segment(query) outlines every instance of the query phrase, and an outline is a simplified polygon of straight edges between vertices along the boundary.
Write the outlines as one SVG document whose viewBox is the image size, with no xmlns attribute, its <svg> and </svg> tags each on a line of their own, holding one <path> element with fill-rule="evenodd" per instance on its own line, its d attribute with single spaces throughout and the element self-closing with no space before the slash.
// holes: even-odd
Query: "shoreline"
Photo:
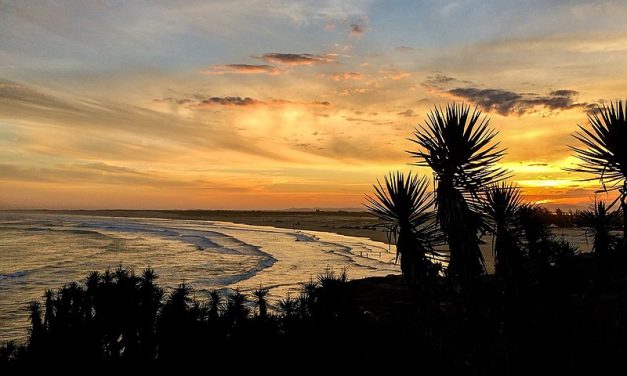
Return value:
<svg viewBox="0 0 627 376">
<path fill-rule="evenodd" d="M 13 213 L 52 214 L 113 217 L 191 220 L 219 221 L 258 226 L 269 226 L 297 230 L 327 232 L 349 236 L 365 238 L 387 244 L 389 243 L 387 235 L 383 229 L 376 227 L 377 221 L 376 217 L 367 212 L 349 211 L 244 211 L 216 210 L 128 210 L 109 209 L 105 210 L 1 210 L 0 212 Z"/>
</svg>

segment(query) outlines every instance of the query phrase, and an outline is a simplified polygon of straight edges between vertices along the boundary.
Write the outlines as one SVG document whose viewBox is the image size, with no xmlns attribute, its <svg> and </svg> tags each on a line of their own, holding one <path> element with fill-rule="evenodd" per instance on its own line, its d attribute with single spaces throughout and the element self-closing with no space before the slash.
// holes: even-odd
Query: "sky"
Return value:
<svg viewBox="0 0 627 376">
<path fill-rule="evenodd" d="M 0 1 L 0 208 L 257 209 L 361 207 L 373 184 L 391 170 L 412 171 L 431 176 L 430 170 L 415 167 L 406 150 L 416 148 L 409 138 L 431 108 L 453 102 L 465 102 L 482 110 L 498 133 L 497 139 L 508 153 L 499 165 L 512 171 L 512 180 L 522 188 L 525 199 L 552 207 L 581 208 L 592 203 L 599 182 L 581 180 L 583 176 L 563 170 L 577 162 L 567 145 L 578 145 L 572 136 L 579 124 L 587 126 L 586 113 L 595 105 L 624 97 L 627 80 L 627 5 L 625 1 L 210 1 Z"/>
</svg>

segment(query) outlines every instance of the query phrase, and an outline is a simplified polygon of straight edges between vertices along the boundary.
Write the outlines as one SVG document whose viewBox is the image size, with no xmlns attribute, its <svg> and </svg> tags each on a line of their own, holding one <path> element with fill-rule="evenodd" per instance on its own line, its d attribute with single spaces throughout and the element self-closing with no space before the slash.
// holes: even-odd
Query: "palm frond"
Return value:
<svg viewBox="0 0 627 376">
<path fill-rule="evenodd" d="M 627 138 L 627 118 L 626 114 L 627 104 L 618 101 L 607 106 L 605 105 L 598 107 L 596 111 L 588 115 L 588 121 L 592 129 L 591 130 L 579 125 L 579 131 L 572 136 L 581 143 L 583 147 L 570 146 L 570 148 L 581 161 L 575 168 L 566 169 L 570 171 L 595 175 L 584 180 L 593 180 L 598 179 L 605 190 L 621 189 L 626 183 L 627 171 L 627 148 L 625 142 Z"/>
<path fill-rule="evenodd" d="M 383 185 L 379 180 L 374 187 L 374 197 L 366 196 L 367 202 L 366 206 L 370 212 L 376 215 L 388 232 L 395 240 L 402 228 L 412 232 L 418 239 L 422 241 L 427 249 L 432 249 L 433 243 L 439 242 L 432 209 L 433 203 L 433 194 L 429 190 L 429 180 L 425 177 L 420 178 L 410 172 L 407 177 L 401 172 L 393 172 L 384 178 Z"/>
<path fill-rule="evenodd" d="M 510 228 L 515 225 L 516 219 L 523 205 L 523 201 L 518 187 L 513 184 L 505 182 L 490 184 L 485 191 L 484 199 L 482 203 L 482 213 L 487 219 L 493 228 L 499 227 L 506 228 Z"/>
<path fill-rule="evenodd" d="M 455 186 L 474 195 L 489 183 L 503 180 L 508 177 L 508 171 L 495 167 L 495 163 L 501 160 L 505 153 L 505 149 L 500 148 L 498 143 L 491 143 L 498 132 L 489 126 L 489 117 L 481 116 L 481 112 L 476 108 L 470 111 L 470 106 L 462 104 L 448 104 L 445 110 L 436 106 L 427 116 L 426 123 L 415 128 L 414 139 L 409 139 L 420 147 L 415 151 L 408 151 L 411 156 L 420 160 L 415 165 L 430 167 L 438 180 L 446 179 L 454 182 Z"/>
</svg>

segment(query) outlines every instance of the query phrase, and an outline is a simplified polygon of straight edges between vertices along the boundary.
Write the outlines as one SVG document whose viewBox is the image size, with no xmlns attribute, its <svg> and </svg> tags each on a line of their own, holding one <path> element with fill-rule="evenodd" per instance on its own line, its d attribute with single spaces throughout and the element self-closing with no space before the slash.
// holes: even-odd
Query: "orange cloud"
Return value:
<svg viewBox="0 0 627 376">
<path fill-rule="evenodd" d="M 387 70 L 381 70 L 378 72 L 384 79 L 399 80 L 412 76 L 410 72 L 394 69 L 389 69 Z"/>
<path fill-rule="evenodd" d="M 357 80 L 361 80 L 363 77 L 362 73 L 358 72 L 341 72 L 337 73 L 333 73 L 328 76 L 334 81 L 338 81 Z"/>
<path fill-rule="evenodd" d="M 276 67 L 270 65 L 262 64 L 258 65 L 254 64 L 228 64 L 224 65 L 216 65 L 212 66 L 201 72 L 201 73 L 208 75 L 241 74 L 260 74 L 277 75 L 282 72 Z"/>
</svg>

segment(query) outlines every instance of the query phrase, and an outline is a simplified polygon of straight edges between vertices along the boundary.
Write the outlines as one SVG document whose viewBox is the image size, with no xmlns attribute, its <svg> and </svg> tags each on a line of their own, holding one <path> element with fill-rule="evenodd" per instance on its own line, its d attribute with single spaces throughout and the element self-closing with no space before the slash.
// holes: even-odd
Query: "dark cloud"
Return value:
<svg viewBox="0 0 627 376">
<path fill-rule="evenodd" d="M 446 90 L 444 89 L 449 88 L 454 84 L 459 86 L 461 84 L 468 85 L 472 85 L 473 83 L 469 81 L 457 79 L 457 78 L 443 74 L 438 73 L 427 77 L 422 83 L 423 86 L 431 89 Z"/>
<path fill-rule="evenodd" d="M 538 108 L 543 108 L 553 111 L 557 111 L 580 107 L 588 110 L 590 106 L 588 103 L 577 102 L 576 99 L 579 93 L 574 90 L 566 89 L 554 90 L 545 95 L 535 93 L 517 92 L 496 88 L 488 88 L 476 87 L 473 82 L 464 80 L 438 73 L 428 77 L 421 83 L 425 87 L 453 95 L 475 104 L 485 111 L 496 112 L 504 116 L 511 115 L 519 116 L 526 113 L 537 112 Z"/>
<path fill-rule="evenodd" d="M 350 27 L 350 34 L 354 36 L 359 36 L 363 35 L 365 31 L 363 26 L 362 26 L 358 24 L 351 24 Z"/>
<path fill-rule="evenodd" d="M 539 106 L 554 111 L 565 110 L 578 107 L 587 107 L 588 103 L 581 103 L 574 101 L 579 92 L 572 90 L 557 90 L 549 92 L 547 95 L 541 95 L 525 93 L 518 93 L 511 91 L 500 89 L 468 87 L 461 87 L 448 90 L 448 93 L 468 101 L 478 106 L 486 111 L 493 111 L 505 116 L 511 115 L 515 115 L 519 116 L 526 113 L 535 112 Z"/>
<path fill-rule="evenodd" d="M 423 83 L 430 86 L 438 86 L 447 84 L 458 81 L 457 80 L 457 79 L 453 77 L 448 76 L 441 74 L 437 74 L 432 76 L 428 76 L 426 80 Z"/>
<path fill-rule="evenodd" d="M 335 62 L 335 56 L 331 55 L 321 55 L 305 53 L 268 53 L 258 56 L 253 57 L 267 62 L 288 65 L 303 65 L 326 64 Z"/>
<path fill-rule="evenodd" d="M 211 97 L 204 99 L 199 102 L 200 105 L 215 105 L 232 106 L 230 105 L 237 106 L 246 106 L 258 104 L 260 102 L 257 100 L 249 97 L 229 96 L 227 97 Z"/>
<path fill-rule="evenodd" d="M 551 92 L 548 94 L 552 96 L 569 97 L 574 97 L 578 95 L 579 94 L 577 91 L 571 90 L 556 90 Z"/>
<path fill-rule="evenodd" d="M 343 116 L 343 117 L 346 121 L 353 122 L 366 122 L 371 123 L 375 122 L 375 120 L 363 118 L 347 116 Z"/>
<path fill-rule="evenodd" d="M 209 67 L 207 70 L 203 71 L 204 74 L 214 75 L 233 74 L 261 74 L 278 75 L 281 71 L 276 67 L 271 65 L 263 64 L 228 64 L 224 65 L 217 65 Z"/>
<path fill-rule="evenodd" d="M 328 101 L 315 101 L 311 102 L 311 104 L 316 105 L 327 106 L 331 106 L 331 103 Z"/>
<path fill-rule="evenodd" d="M 195 108 L 199 108 L 217 106 L 247 107 L 252 106 L 276 106 L 294 104 L 298 105 L 319 106 L 327 107 L 332 105 L 329 101 L 295 101 L 283 99 L 279 99 L 261 100 L 249 97 L 231 96 L 224 96 L 220 97 L 216 96 L 206 96 L 197 94 L 186 98 L 177 98 L 171 97 L 154 99 L 155 102 L 167 103 L 171 103 L 185 106 L 191 109 Z"/>
<path fill-rule="evenodd" d="M 406 117 L 413 117 L 417 115 L 412 109 L 408 109 L 404 111 L 398 113 L 398 115 Z"/>
</svg>

